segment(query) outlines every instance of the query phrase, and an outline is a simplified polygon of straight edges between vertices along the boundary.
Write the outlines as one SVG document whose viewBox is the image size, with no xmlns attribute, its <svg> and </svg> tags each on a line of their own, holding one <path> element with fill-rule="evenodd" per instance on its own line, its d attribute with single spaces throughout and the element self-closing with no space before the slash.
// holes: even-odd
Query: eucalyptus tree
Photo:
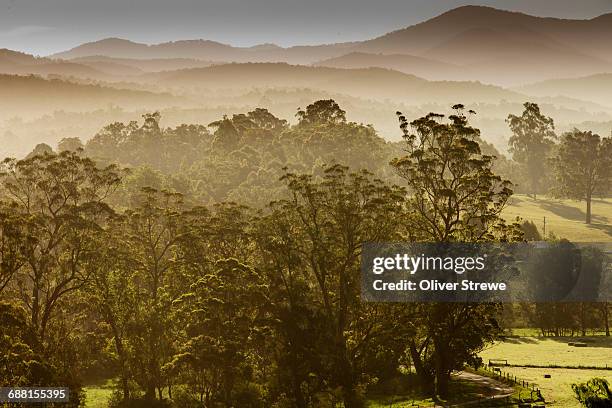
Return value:
<svg viewBox="0 0 612 408">
<path fill-rule="evenodd" d="M 134 378 L 145 391 L 145 399 L 163 398 L 163 389 L 169 385 L 169 376 L 163 367 L 171 361 L 175 351 L 175 341 L 178 329 L 173 301 L 180 297 L 184 289 L 182 280 L 177 278 L 177 246 L 183 230 L 182 225 L 183 200 L 181 194 L 147 188 L 143 188 L 139 205 L 124 212 L 126 233 L 125 244 L 137 268 L 134 280 L 137 284 L 139 300 L 132 325 L 128 334 L 130 343 L 134 352 L 131 356 L 131 368 L 134 372 Z"/>
<path fill-rule="evenodd" d="M 185 294 L 179 300 L 186 318 L 185 330 L 187 337 L 181 348 L 181 352 L 175 357 L 173 364 L 187 366 L 190 370 L 190 383 L 194 385 L 200 401 L 208 408 L 220 403 L 224 406 L 241 406 L 235 392 L 239 385 L 255 381 L 251 353 L 253 339 L 257 337 L 257 332 L 263 315 L 262 310 L 266 304 L 266 287 L 262 278 L 254 269 L 235 259 L 224 259 L 216 262 L 211 272 L 206 274 L 193 283 Z M 257 404 L 258 395 L 255 400 L 251 399 L 249 404 Z"/>
<path fill-rule="evenodd" d="M 501 214 L 512 193 L 511 183 L 492 172 L 494 156 L 483 154 L 478 141 L 480 137 L 479 130 L 470 126 L 465 108 L 461 104 L 453 106 L 454 113 L 448 116 L 432 113 L 410 122 L 398 111 L 398 115 L 405 142 L 405 156 L 394 159 L 391 163 L 408 187 L 407 208 L 410 216 L 406 221 L 406 239 L 418 242 L 477 242 L 512 241 L 521 238 L 520 226 L 516 225 L 507 225 Z M 424 388 L 433 395 L 447 396 L 451 372 L 462 368 L 465 363 L 477 363 L 477 354 L 487 341 L 491 340 L 500 330 L 496 317 L 500 309 L 498 304 L 482 304 L 425 303 L 418 305 L 421 314 L 412 323 L 417 334 L 408 340 L 408 347 L 415 367 Z"/>
<path fill-rule="evenodd" d="M 382 305 L 368 304 L 360 300 L 360 256 L 363 243 L 384 241 L 397 239 L 397 216 L 402 214 L 404 192 L 401 188 L 385 184 L 367 172 L 349 173 L 347 167 L 333 165 L 326 168 L 320 182 L 311 175 L 288 173 L 283 177 L 289 191 L 288 198 L 271 204 L 270 213 L 261 219 L 256 239 L 262 258 L 260 267 L 269 279 L 272 312 L 278 321 L 276 329 L 280 339 L 289 380 L 289 389 L 295 405 L 303 407 L 313 403 L 314 394 L 339 387 L 344 406 L 351 408 L 362 406 L 361 392 L 369 380 L 367 362 L 370 351 L 381 337 L 388 335 L 388 310 Z"/>
<path fill-rule="evenodd" d="M 108 328 L 106 335 L 111 341 L 114 350 L 111 354 L 114 358 L 119 378 L 119 382 L 123 400 L 128 400 L 132 397 L 130 383 L 135 377 L 129 363 L 134 360 L 132 356 L 134 349 L 130 341 L 130 337 L 137 318 L 137 312 L 141 311 L 142 292 L 138 285 L 139 279 L 138 272 L 142 266 L 131 251 L 132 247 L 129 243 L 129 237 L 124 216 L 115 215 L 108 223 L 106 227 L 96 236 L 96 250 L 87 257 L 85 266 L 88 272 L 89 279 L 83 291 L 95 321 L 102 323 Z"/>
<path fill-rule="evenodd" d="M 552 190 L 557 196 L 586 201 L 586 214 L 585 223 L 590 225 L 592 217 L 592 200 L 598 194 L 602 195 L 612 190 L 612 137 L 602 137 L 589 131 L 585 132 L 576 129 L 563 135 L 560 142 L 557 153 L 552 159 L 555 172 L 556 185 Z"/>
<path fill-rule="evenodd" d="M 553 119 L 542 114 L 538 105 L 534 103 L 526 102 L 524 105 L 524 110 L 520 116 L 510 114 L 506 120 L 513 134 L 509 140 L 509 150 L 514 160 L 518 163 L 523 166 L 525 180 L 528 181 L 528 190 L 535 198 L 542 189 L 542 182 L 545 178 L 547 174 L 547 159 L 550 155 L 557 137 L 555 133 L 554 123 Z"/>
<path fill-rule="evenodd" d="M 36 155 L 24 160 L 6 159 L 0 179 L 13 216 L 20 217 L 21 228 L 20 249 L 23 265 L 15 276 L 15 289 L 28 313 L 30 322 L 43 343 L 59 302 L 73 294 L 86 283 L 89 277 L 83 265 L 86 254 L 96 250 L 93 238 L 99 230 L 101 217 L 110 211 L 105 202 L 120 183 L 120 174 L 115 166 L 100 168 L 90 159 L 81 157 L 73 152 L 63 152 L 59 154 Z"/>
<path fill-rule="evenodd" d="M 0 202 L 0 296 L 11 282 L 13 278 L 21 269 L 25 264 L 25 260 L 22 249 L 22 241 L 24 237 L 21 226 L 23 221 L 15 211 L 13 206 Z"/>
</svg>

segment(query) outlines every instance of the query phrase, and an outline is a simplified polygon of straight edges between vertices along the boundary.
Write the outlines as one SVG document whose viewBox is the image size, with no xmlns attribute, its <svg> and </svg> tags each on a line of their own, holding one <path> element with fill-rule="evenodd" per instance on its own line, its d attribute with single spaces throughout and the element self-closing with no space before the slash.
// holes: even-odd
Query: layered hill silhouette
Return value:
<svg viewBox="0 0 612 408">
<path fill-rule="evenodd" d="M 320 96 L 344 101 L 346 110 L 359 112 L 358 118 L 372 124 L 387 137 L 398 137 L 395 110 L 410 112 L 410 117 L 443 110 L 456 103 L 466 103 L 478 113 L 473 120 L 488 138 L 505 148 L 508 127 L 504 120 L 509 112 L 519 114 L 525 101 L 540 103 L 544 112 L 555 117 L 559 128 L 565 129 L 573 123 L 608 123 L 612 117 L 612 13 L 588 20 L 570 20 L 537 17 L 485 7 L 467 6 L 452 10 L 430 20 L 365 41 L 348 43 L 283 47 L 272 44 L 238 47 L 207 40 L 187 40 L 148 45 L 118 38 L 112 38 L 84 44 L 67 51 L 46 57 L 37 57 L 16 51 L 0 49 L 0 136 L 5 132 L 4 144 L 18 145 L 11 133 L 24 137 L 31 132 L 14 119 L 45 122 L 45 117 L 63 113 L 76 116 L 104 112 L 105 118 L 128 118 L 131 111 L 139 118 L 142 113 L 161 110 L 188 122 L 200 122 L 203 114 L 209 119 L 262 106 L 272 107 L 285 118 L 292 118 L 298 106 L 305 106 Z M 88 138 L 92 130 L 74 119 L 71 132 L 63 125 L 51 125 L 42 133 L 31 136 L 42 140 L 54 140 L 72 133 Z"/>
<path fill-rule="evenodd" d="M 79 64 L 89 66 L 95 69 L 107 72 L 112 72 L 118 75 L 137 75 L 150 72 L 170 71 L 191 68 L 206 67 L 214 64 L 216 62 L 195 59 L 191 58 L 170 58 L 148 59 L 124 58 L 119 58 L 104 56 L 89 56 L 72 59 L 72 61 Z"/>
<path fill-rule="evenodd" d="M 196 93 L 200 90 L 213 89 L 231 89 L 244 90 L 262 88 L 288 88 L 305 87 L 339 93 L 364 98 L 383 99 L 391 99 L 408 103 L 426 103 L 434 101 L 440 103 L 455 103 L 459 97 L 463 102 L 497 102 L 501 100 L 514 101 L 524 100 L 524 95 L 492 85 L 486 85 L 478 82 L 456 81 L 429 81 L 413 75 L 381 68 L 345 69 L 325 67 L 314 67 L 281 63 L 248 63 L 244 64 L 234 63 L 201 68 L 149 74 L 140 78 L 146 82 L 177 88 L 188 89 Z"/>
<path fill-rule="evenodd" d="M 187 99 L 164 93 L 157 93 L 113 88 L 95 85 L 78 84 L 60 80 L 51 80 L 33 76 L 0 75 L 0 119 L 5 119 L 17 115 L 26 118 L 61 110 L 76 112 L 84 112 L 110 106 L 127 107 L 139 106 L 139 108 L 153 110 L 171 106 L 192 106 Z"/>
<path fill-rule="evenodd" d="M 80 64 L 70 61 L 56 60 L 48 58 L 37 57 L 21 52 L 5 49 L 0 49 L 0 74 L 18 74 L 59 75 L 85 77 L 103 77 L 104 73 L 92 67 Z"/>
<path fill-rule="evenodd" d="M 572 20 L 531 16 L 523 13 L 506 11 L 482 6 L 464 6 L 449 11 L 439 16 L 416 25 L 389 33 L 378 38 L 360 43 L 356 48 L 364 52 L 403 53 L 422 55 L 468 33 L 474 33 L 480 30 L 479 40 L 487 40 L 485 34 L 496 33 L 499 51 L 515 49 L 517 45 L 523 44 L 524 34 L 538 36 L 533 39 L 542 46 L 555 46 L 561 44 L 575 51 L 599 57 L 610 62 L 612 61 L 612 13 L 588 20 Z M 511 41 L 507 43 L 499 43 L 498 40 Z"/>
<path fill-rule="evenodd" d="M 605 106 L 612 108 L 612 72 L 605 74 L 599 74 L 578 78 L 568 78 L 553 80 L 549 80 L 527 85 L 516 89 L 527 94 L 539 97 L 547 95 L 554 96 L 563 96 L 577 99 L 590 100 Z"/>
<path fill-rule="evenodd" d="M 187 59 L 220 62 L 284 62 L 300 64 L 310 63 L 325 58 L 329 58 L 351 50 L 355 43 L 307 46 L 298 46 L 285 48 L 272 44 L 264 44 L 251 47 L 235 47 L 230 45 L 208 40 L 184 40 L 150 45 L 117 38 L 107 38 L 99 41 L 83 44 L 70 50 L 53 55 L 54 58 L 67 59 L 96 56 L 103 56 L 116 58 L 139 59 Z"/>
<path fill-rule="evenodd" d="M 320 61 L 313 64 L 315 66 L 319 66 L 350 69 L 379 67 L 399 71 L 404 73 L 411 74 L 427 79 L 440 80 L 459 80 L 468 76 L 469 74 L 464 67 L 427 58 L 404 54 L 373 54 L 361 52 L 354 52 L 340 56 Z"/>
<path fill-rule="evenodd" d="M 87 43 L 53 56 L 54 58 L 69 59 L 96 56 L 136 59 L 182 59 L 215 62 L 284 62 L 294 64 L 312 64 L 348 68 L 383 67 L 432 79 L 440 78 L 476 80 L 505 85 L 514 85 L 556 78 L 583 76 L 612 71 L 612 13 L 588 20 L 572 20 L 538 17 L 481 6 L 465 6 L 447 12 L 430 20 L 365 41 L 359 42 L 283 48 L 273 44 L 265 44 L 252 47 L 238 47 L 207 40 L 188 40 L 149 45 L 116 38 Z"/>
<path fill-rule="evenodd" d="M 507 84 L 612 71 L 612 13 L 589 20 L 570 20 L 537 17 L 485 7 L 465 6 L 448 12 L 428 21 L 362 43 L 356 48 L 364 52 L 413 54 L 466 67 L 469 73 L 484 81 Z"/>
<path fill-rule="evenodd" d="M 0 49 L 0 73 L 23 75 L 32 74 L 45 76 L 51 75 L 109 80 L 139 75 L 144 73 L 184 69 L 195 67 L 208 67 L 214 62 L 194 59 L 181 58 L 167 59 L 148 59 L 118 58 L 99 55 L 76 58 L 69 60 L 65 60 L 57 58 L 38 57 L 22 52 L 6 49 Z"/>
</svg>

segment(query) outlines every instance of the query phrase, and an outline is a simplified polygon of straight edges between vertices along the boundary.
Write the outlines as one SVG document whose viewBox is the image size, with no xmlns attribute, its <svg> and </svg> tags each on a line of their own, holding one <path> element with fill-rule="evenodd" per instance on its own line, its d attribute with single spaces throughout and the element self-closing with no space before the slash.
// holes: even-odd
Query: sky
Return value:
<svg viewBox="0 0 612 408">
<path fill-rule="evenodd" d="M 207 39 L 239 46 L 248 46 L 263 43 L 273 43 L 284 46 L 364 40 L 415 24 L 462 5 L 471 4 L 484 5 L 536 15 L 565 18 L 585 19 L 612 12 L 612 0 L 513 0 L 509 1 L 491 0 L 486 1 L 440 0 L 0 0 L 0 48 L 7 48 L 40 55 L 47 55 L 71 48 L 82 43 L 110 37 L 117 37 L 145 43 L 155 43 L 184 39 Z"/>
</svg>

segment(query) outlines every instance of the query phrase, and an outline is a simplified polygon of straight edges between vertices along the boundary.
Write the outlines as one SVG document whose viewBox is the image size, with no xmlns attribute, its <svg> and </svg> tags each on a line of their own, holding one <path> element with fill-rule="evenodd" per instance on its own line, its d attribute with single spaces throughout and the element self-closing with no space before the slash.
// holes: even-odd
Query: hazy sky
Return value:
<svg viewBox="0 0 612 408">
<path fill-rule="evenodd" d="M 486 1 L 436 0 L 16 0 L 0 0 L 0 48 L 9 48 L 42 55 L 64 50 L 84 42 L 110 37 L 119 37 L 141 42 L 154 43 L 172 40 L 203 38 L 242 46 L 271 42 L 282 45 L 325 43 L 367 39 L 420 22 L 460 5 L 479 4 L 544 16 L 568 18 L 589 18 L 612 11 L 612 0 L 516 0 L 508 1 L 492 0 Z"/>
</svg>

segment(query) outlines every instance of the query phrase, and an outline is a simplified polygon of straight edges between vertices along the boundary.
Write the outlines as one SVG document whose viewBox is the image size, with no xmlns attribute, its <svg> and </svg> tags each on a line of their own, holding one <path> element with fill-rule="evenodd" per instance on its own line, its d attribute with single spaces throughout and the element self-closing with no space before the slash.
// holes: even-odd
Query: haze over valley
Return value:
<svg viewBox="0 0 612 408">
<path fill-rule="evenodd" d="M 63 137 L 78 137 L 86 141 L 106 123 L 117 120 L 138 120 L 145 112 L 162 112 L 162 125 L 171 126 L 186 122 L 208 123 L 223 115 L 252 109 L 264 105 L 277 115 L 294 123 L 295 109 L 319 98 L 334 98 L 346 109 L 348 119 L 371 124 L 386 140 L 400 140 L 395 111 L 412 112 L 415 117 L 462 102 L 478 113 L 472 120 L 482 131 L 483 137 L 505 152 L 509 133 L 505 119 L 509 113 L 518 113 L 527 100 L 540 104 L 544 113 L 556 118 L 559 130 L 567 130 L 585 123 L 604 130 L 612 118 L 612 13 L 581 21 L 540 17 L 480 6 L 464 6 L 411 26 L 365 41 L 317 45 L 283 47 L 273 44 L 239 47 L 204 39 L 192 39 L 154 44 L 139 43 L 126 38 L 109 38 L 83 44 L 52 55 L 35 56 L 13 49 L 0 49 L 0 154 L 24 156 L 39 142 L 54 145 Z"/>
<path fill-rule="evenodd" d="M 21 407 L 33 399 L 66 408 L 344 408 L 474 406 L 609 407 L 612 378 L 612 133 L 612 0 L 470 0 L 266 0 L 0 0 L 0 389 Z"/>
</svg>

